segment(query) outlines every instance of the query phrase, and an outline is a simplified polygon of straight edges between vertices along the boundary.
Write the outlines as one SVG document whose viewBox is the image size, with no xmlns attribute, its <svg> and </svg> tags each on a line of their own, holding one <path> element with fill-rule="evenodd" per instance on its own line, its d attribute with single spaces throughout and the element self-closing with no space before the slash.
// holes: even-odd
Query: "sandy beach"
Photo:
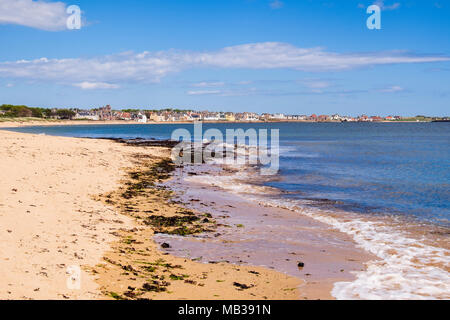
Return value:
<svg viewBox="0 0 450 320">
<path fill-rule="evenodd" d="M 115 1 L 105 7 L 105 1 L 0 0 L 0 27 L 4 48 L 0 53 L 0 302 L 49 301 L 63 302 L 95 301 L 119 307 L 124 304 L 145 307 L 147 312 L 161 311 L 165 317 L 197 318 L 258 317 L 303 314 L 303 307 L 318 301 L 384 301 L 450 300 L 450 90 L 449 1 L 281 1 Z M 411 37 L 412 20 L 420 27 Z"/>
<path fill-rule="evenodd" d="M 158 215 L 163 222 L 172 217 L 178 217 L 181 212 L 195 222 L 186 229 L 197 228 L 199 232 L 207 228 L 214 229 L 214 219 L 206 219 L 207 223 L 200 224 L 195 217 L 203 215 L 203 212 L 189 212 L 171 201 L 165 190 L 160 190 L 149 185 L 127 199 L 121 197 L 130 185 L 130 175 L 140 168 L 145 173 L 149 167 L 167 158 L 168 148 L 139 148 L 104 140 L 80 139 L 24 134 L 0 131 L 0 180 L 0 233 L 2 237 L 0 248 L 0 299 L 245 299 L 300 299 L 299 287 L 303 280 L 261 267 L 239 266 L 227 263 L 202 263 L 164 253 L 152 238 L 155 231 L 161 232 L 162 224 L 155 224 L 152 216 Z M 81 285 L 79 289 L 67 288 L 70 267 L 79 267 L 81 271 Z M 325 291 L 323 297 L 330 297 Z"/>
<path fill-rule="evenodd" d="M 433 297 L 445 299 L 448 295 L 446 278 L 448 274 L 448 241 L 446 229 L 414 223 L 405 224 L 405 219 L 367 215 L 332 209 L 328 201 L 302 206 L 280 197 L 282 190 L 272 187 L 250 167 L 238 168 L 205 164 L 175 166 L 170 159 L 172 142 L 161 140 L 120 140 L 92 139 L 46 136 L 40 128 L 29 133 L 0 130 L 0 179 L 0 232 L 3 238 L 0 247 L 0 262 L 2 281 L 0 299 L 102 299 L 129 300 L 244 299 L 291 300 L 396 298 L 390 292 L 396 292 L 406 299 Z M 71 280 L 79 280 L 79 287 L 73 288 Z M 74 270 L 80 270 L 80 275 L 74 275 Z"/>
</svg>

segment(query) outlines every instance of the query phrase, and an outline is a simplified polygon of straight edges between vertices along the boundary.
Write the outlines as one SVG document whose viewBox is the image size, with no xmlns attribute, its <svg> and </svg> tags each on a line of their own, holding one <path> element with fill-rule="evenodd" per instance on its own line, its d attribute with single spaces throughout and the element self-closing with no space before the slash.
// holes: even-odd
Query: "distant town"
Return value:
<svg viewBox="0 0 450 320">
<path fill-rule="evenodd" d="M 275 113 L 264 113 L 260 114 L 249 112 L 236 113 L 232 112 L 216 112 L 173 109 L 153 110 L 140 110 L 136 109 L 120 110 L 113 110 L 111 106 L 107 105 L 103 107 L 90 109 L 64 109 L 34 108 L 25 106 L 5 105 L 0 105 L 0 119 L 15 118 L 30 118 L 64 120 L 116 121 L 132 121 L 141 123 L 184 122 L 204 121 L 202 122 L 285 122 L 291 121 L 306 122 L 378 122 L 411 121 L 421 122 L 440 121 L 450 121 L 450 117 L 431 117 L 420 115 L 413 117 L 404 117 L 397 115 L 380 116 L 376 115 L 361 115 L 356 117 L 336 114 L 330 115 L 318 115 L 314 114 L 310 115 Z"/>
</svg>

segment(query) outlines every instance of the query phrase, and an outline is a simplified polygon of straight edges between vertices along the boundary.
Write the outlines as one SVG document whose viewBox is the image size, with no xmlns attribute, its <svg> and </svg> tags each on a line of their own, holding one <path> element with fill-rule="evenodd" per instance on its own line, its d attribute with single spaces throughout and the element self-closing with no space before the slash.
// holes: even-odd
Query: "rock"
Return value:
<svg viewBox="0 0 450 320">
<path fill-rule="evenodd" d="M 166 249 L 171 248 L 170 244 L 166 243 L 164 243 L 160 246 L 164 249 Z"/>
<path fill-rule="evenodd" d="M 239 282 L 234 282 L 233 285 L 234 286 L 240 289 L 237 290 L 244 290 L 249 289 L 254 287 L 254 285 L 251 285 L 249 286 L 245 284 L 237 283 Z"/>
<path fill-rule="evenodd" d="M 298 262 L 298 267 L 299 269 L 303 269 L 305 266 L 306 265 L 302 262 Z"/>
</svg>

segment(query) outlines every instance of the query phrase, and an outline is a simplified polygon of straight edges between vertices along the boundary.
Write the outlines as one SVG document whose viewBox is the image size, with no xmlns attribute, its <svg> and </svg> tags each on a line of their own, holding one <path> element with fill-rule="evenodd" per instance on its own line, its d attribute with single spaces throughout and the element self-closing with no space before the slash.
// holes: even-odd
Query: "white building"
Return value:
<svg viewBox="0 0 450 320">
<path fill-rule="evenodd" d="M 147 123 L 147 117 L 146 115 L 139 112 L 137 116 L 137 122 L 142 123 Z"/>
<path fill-rule="evenodd" d="M 277 113 L 273 115 L 272 118 L 273 119 L 279 120 L 283 120 L 287 118 L 286 117 L 285 115 L 280 113 Z"/>
<path fill-rule="evenodd" d="M 87 111 L 79 111 L 81 112 L 77 112 L 73 119 L 78 120 L 86 120 L 99 121 L 99 115 L 93 114 Z"/>
<path fill-rule="evenodd" d="M 219 116 L 217 115 L 208 115 L 204 117 L 204 121 L 219 121 Z"/>
</svg>

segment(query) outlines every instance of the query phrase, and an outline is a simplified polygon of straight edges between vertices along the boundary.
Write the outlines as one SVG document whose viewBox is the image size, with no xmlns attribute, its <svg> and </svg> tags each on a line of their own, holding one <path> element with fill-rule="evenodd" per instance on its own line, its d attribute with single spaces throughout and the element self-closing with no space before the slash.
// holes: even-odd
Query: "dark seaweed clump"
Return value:
<svg viewBox="0 0 450 320">
<path fill-rule="evenodd" d="M 186 224 L 191 224 L 194 222 L 199 221 L 197 220 L 201 219 L 195 216 L 174 216 L 170 217 L 158 216 L 151 216 L 147 218 L 146 223 L 155 227 L 174 227 L 183 226 Z"/>
<path fill-rule="evenodd" d="M 199 222 L 200 218 L 194 215 L 186 215 L 182 216 L 174 216 L 170 217 L 158 216 L 151 216 L 146 218 L 144 222 L 145 224 L 153 226 L 155 233 L 159 233 L 184 236 L 196 234 L 205 232 L 209 232 L 209 230 L 196 223 Z"/>
<path fill-rule="evenodd" d="M 154 188 L 156 183 L 161 182 L 170 178 L 170 174 L 175 170 L 175 166 L 173 162 L 169 159 L 163 159 L 155 165 L 151 166 L 149 169 L 140 171 L 134 171 L 129 173 L 130 178 L 134 181 L 127 182 L 127 188 L 125 192 L 123 192 L 122 197 L 126 199 L 131 199 L 148 191 L 149 189 Z"/>
</svg>

